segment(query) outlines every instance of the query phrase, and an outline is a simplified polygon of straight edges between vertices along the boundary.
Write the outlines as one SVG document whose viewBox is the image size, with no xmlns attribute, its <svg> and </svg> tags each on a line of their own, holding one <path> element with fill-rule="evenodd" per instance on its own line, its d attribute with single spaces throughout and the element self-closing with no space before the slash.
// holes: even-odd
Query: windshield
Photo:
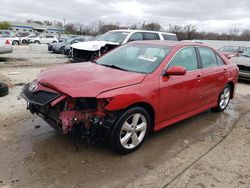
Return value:
<svg viewBox="0 0 250 188">
<path fill-rule="evenodd" d="M 125 39 L 128 36 L 129 32 L 114 31 L 112 32 L 108 32 L 102 35 L 96 37 L 95 40 L 100 41 L 106 41 L 118 43 L 122 43 Z"/>
<path fill-rule="evenodd" d="M 250 57 L 250 49 L 249 49 L 245 51 L 242 55 L 248 57 Z"/>
<path fill-rule="evenodd" d="M 227 46 L 220 48 L 219 51 L 226 52 L 238 52 L 239 51 L 239 47 Z"/>
<path fill-rule="evenodd" d="M 159 46 L 154 45 L 136 44 L 128 44 L 124 46 L 122 46 L 108 53 L 97 60 L 96 63 L 104 66 L 108 66 L 112 68 L 120 69 L 126 71 L 136 72 L 141 73 L 150 73 L 154 71 L 161 63 L 164 59 L 169 53 L 170 52 L 170 48 Z"/>
</svg>

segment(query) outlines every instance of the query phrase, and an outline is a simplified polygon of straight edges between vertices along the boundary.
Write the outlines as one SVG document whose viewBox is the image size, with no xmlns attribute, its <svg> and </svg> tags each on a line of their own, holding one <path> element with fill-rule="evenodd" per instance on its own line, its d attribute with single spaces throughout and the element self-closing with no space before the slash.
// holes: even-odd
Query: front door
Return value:
<svg viewBox="0 0 250 188">
<path fill-rule="evenodd" d="M 166 121 L 171 119 L 175 117 L 197 109 L 201 107 L 200 100 L 201 96 L 201 92 L 202 72 L 199 68 L 196 51 L 194 47 L 186 47 L 177 52 L 167 67 L 168 68 L 172 66 L 181 66 L 185 67 L 187 71 L 186 75 L 161 76 L 160 81 L 160 121 Z"/>
</svg>

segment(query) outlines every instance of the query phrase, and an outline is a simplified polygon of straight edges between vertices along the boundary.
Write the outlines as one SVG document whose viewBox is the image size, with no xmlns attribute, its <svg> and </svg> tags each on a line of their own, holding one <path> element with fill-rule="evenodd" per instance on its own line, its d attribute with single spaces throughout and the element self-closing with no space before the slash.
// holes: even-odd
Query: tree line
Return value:
<svg viewBox="0 0 250 188">
<path fill-rule="evenodd" d="M 124 26 L 118 23 L 114 24 L 115 23 L 107 23 L 98 21 L 100 22 L 96 23 L 95 23 L 89 26 L 84 24 L 78 23 L 69 23 L 65 25 L 65 33 L 71 34 L 92 35 L 97 35 L 102 34 L 108 31 L 116 29 L 139 29 L 156 31 L 160 31 L 174 33 L 177 35 L 179 40 L 195 40 L 193 39 L 202 40 L 233 40 L 246 41 L 250 41 L 250 29 L 247 29 L 243 31 L 238 30 L 240 29 L 234 28 L 230 29 L 228 32 L 222 33 L 213 32 L 199 31 L 197 27 L 194 25 L 189 24 L 184 26 L 178 25 L 174 25 L 170 24 L 167 28 L 162 27 L 159 23 L 152 22 L 152 23 L 135 24 L 128 26 Z"/>
<path fill-rule="evenodd" d="M 228 32 L 223 33 L 213 32 L 199 31 L 197 27 L 194 25 L 189 24 L 184 26 L 180 25 L 173 25 L 171 24 L 166 27 L 162 27 L 159 23 L 154 22 L 150 23 L 135 24 L 128 26 L 121 25 L 120 23 L 109 23 L 100 21 L 98 22 L 93 22 L 87 25 L 80 23 L 68 23 L 64 25 L 66 35 L 67 34 L 90 35 L 96 36 L 104 33 L 111 30 L 118 29 L 138 29 L 158 31 L 168 32 L 176 34 L 179 40 L 195 40 L 193 39 L 202 40 L 233 40 L 246 41 L 250 41 L 250 29 L 248 29 L 241 31 L 239 29 L 235 28 L 230 29 Z M 42 25 L 53 26 L 63 27 L 63 23 L 56 21 L 52 22 L 48 21 L 44 21 L 34 20 L 31 19 L 26 21 L 29 23 L 34 23 Z M 0 22 L 0 29 L 8 29 L 12 26 L 7 22 Z"/>
</svg>

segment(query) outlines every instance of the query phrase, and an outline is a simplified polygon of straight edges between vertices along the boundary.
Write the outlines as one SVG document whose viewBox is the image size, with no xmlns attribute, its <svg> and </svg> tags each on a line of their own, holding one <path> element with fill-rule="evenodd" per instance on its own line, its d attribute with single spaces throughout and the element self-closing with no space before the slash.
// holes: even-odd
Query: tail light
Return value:
<svg viewBox="0 0 250 188">
<path fill-rule="evenodd" d="M 9 40 L 6 40 L 5 44 L 8 45 L 10 45 L 11 44 Z"/>
</svg>

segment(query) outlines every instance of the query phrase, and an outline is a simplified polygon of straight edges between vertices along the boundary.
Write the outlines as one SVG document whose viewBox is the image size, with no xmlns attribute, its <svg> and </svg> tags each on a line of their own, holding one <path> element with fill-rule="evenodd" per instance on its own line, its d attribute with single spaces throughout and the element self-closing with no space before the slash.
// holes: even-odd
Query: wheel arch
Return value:
<svg viewBox="0 0 250 188">
<path fill-rule="evenodd" d="M 230 95 L 230 99 L 233 99 L 234 96 L 235 86 L 233 82 L 234 81 L 231 81 L 226 84 L 229 85 L 231 88 Z"/>
<path fill-rule="evenodd" d="M 155 122 L 155 111 L 153 107 L 153 106 L 146 102 L 138 102 L 136 103 L 135 103 L 127 107 L 126 109 L 129 109 L 133 107 L 141 107 L 145 109 L 149 114 L 150 118 L 150 127 L 151 125 L 150 129 L 153 130 Z"/>
</svg>

